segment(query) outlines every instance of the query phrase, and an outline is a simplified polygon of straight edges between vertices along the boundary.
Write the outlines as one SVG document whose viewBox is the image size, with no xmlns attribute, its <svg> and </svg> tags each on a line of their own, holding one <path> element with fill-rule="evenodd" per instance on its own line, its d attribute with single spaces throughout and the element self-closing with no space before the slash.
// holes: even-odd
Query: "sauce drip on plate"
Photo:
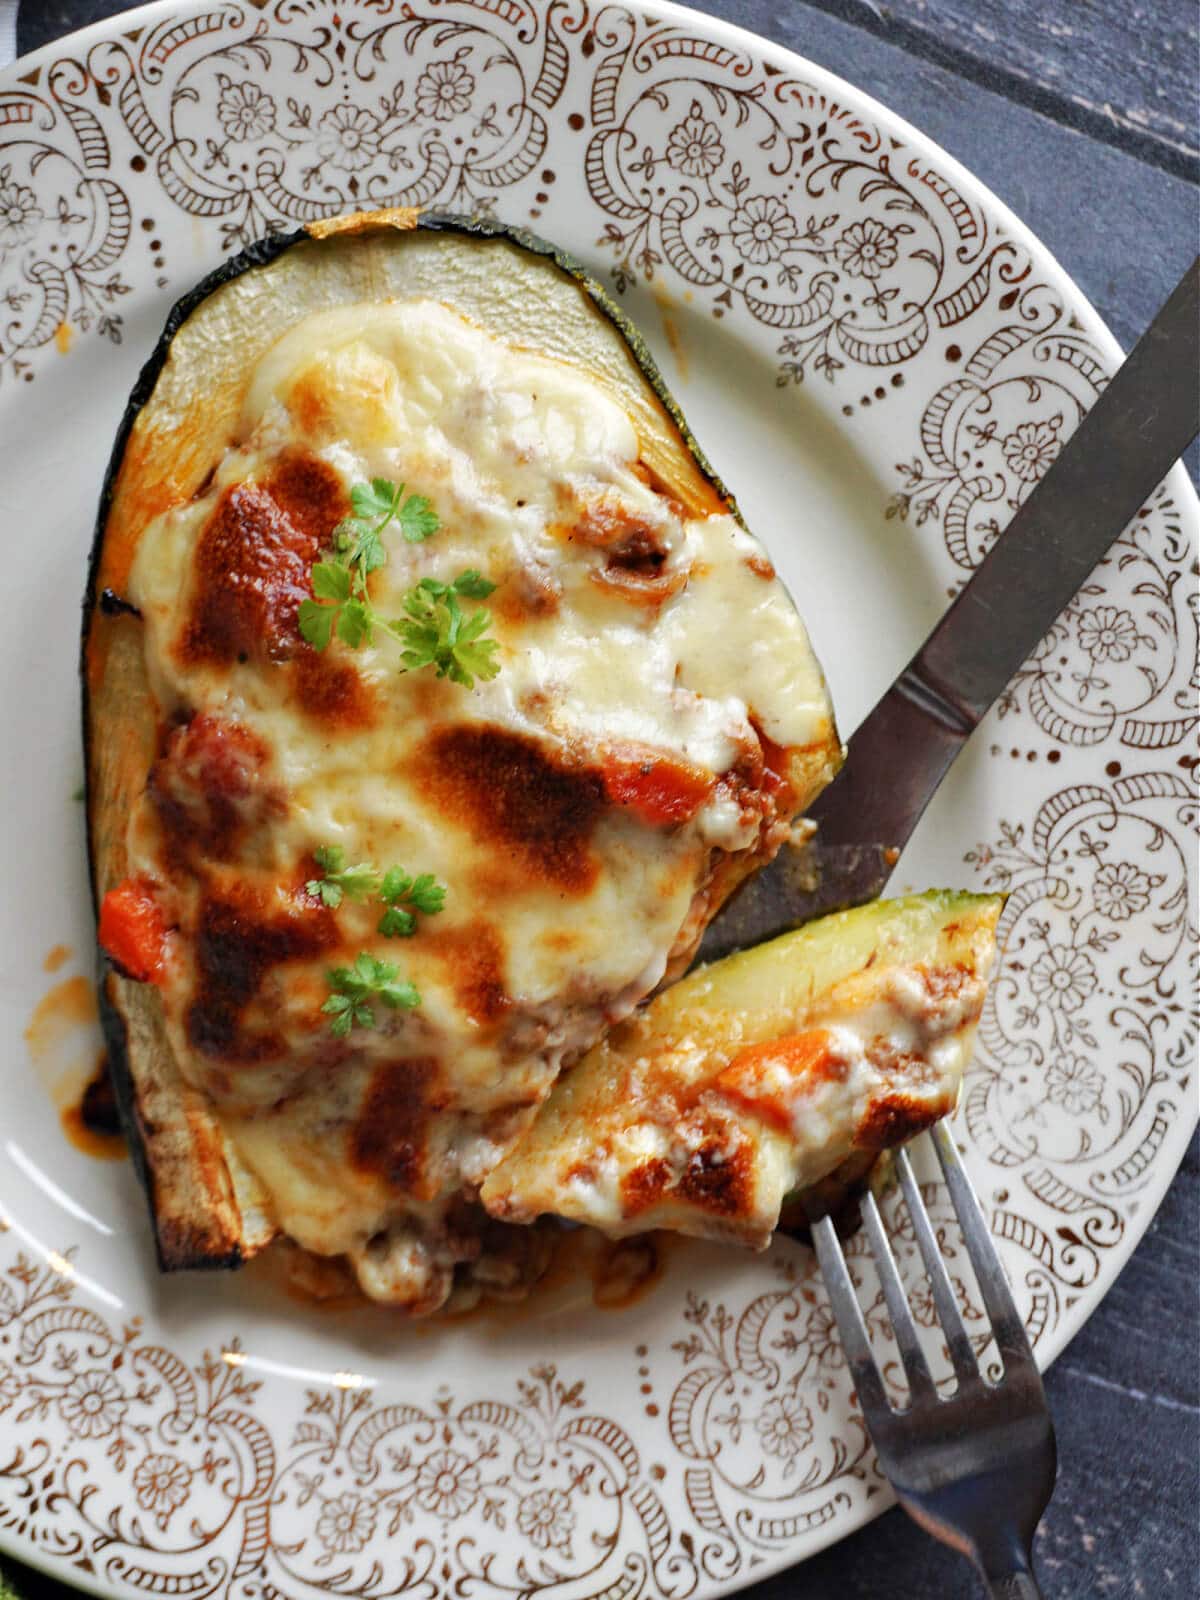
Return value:
<svg viewBox="0 0 1200 1600">
<path fill-rule="evenodd" d="M 107 1052 L 100 1051 L 92 1077 L 86 1082 L 78 1098 L 59 1106 L 60 1121 L 70 1143 L 81 1152 L 102 1160 L 122 1160 L 128 1154 L 121 1128 L 109 1068 Z"/>
<path fill-rule="evenodd" d="M 75 1149 L 100 1160 L 119 1160 L 126 1155 L 109 1079 L 107 1056 L 102 1047 L 98 1027 L 98 1011 L 94 985 L 85 977 L 77 973 L 54 984 L 38 1001 L 24 1033 L 30 1059 L 53 1104 L 66 1137 Z M 42 965 L 48 971 L 58 971 L 72 952 L 60 944 L 48 953 Z"/>
</svg>

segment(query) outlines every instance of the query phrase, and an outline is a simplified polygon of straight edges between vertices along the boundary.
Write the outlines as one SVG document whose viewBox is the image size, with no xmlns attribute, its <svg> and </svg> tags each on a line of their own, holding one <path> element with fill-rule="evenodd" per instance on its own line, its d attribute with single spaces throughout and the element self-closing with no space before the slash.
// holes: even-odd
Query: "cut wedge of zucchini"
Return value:
<svg viewBox="0 0 1200 1600">
<path fill-rule="evenodd" d="M 904 1142 L 954 1109 L 994 957 L 1000 897 L 933 891 L 840 913 L 694 972 L 618 1027 L 557 1084 L 528 1135 L 485 1181 L 481 1197 L 494 1216 L 522 1222 L 549 1213 L 620 1235 L 660 1228 L 765 1247 L 777 1225 L 785 1198 L 800 1198 L 837 1170 L 860 1176 L 865 1160 Z"/>
</svg>

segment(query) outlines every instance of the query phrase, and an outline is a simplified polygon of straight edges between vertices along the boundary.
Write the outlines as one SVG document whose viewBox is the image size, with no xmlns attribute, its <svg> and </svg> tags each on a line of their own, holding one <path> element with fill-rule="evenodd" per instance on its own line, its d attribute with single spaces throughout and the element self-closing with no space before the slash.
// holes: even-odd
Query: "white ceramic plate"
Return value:
<svg viewBox="0 0 1200 1600">
<path fill-rule="evenodd" d="M 670 1250 L 662 1279 L 625 1311 L 596 1309 L 586 1275 L 570 1276 L 527 1313 L 413 1330 L 376 1311 L 319 1312 L 290 1300 L 261 1274 L 160 1279 L 133 1172 L 80 1155 L 63 1137 L 56 1105 L 88 1073 L 100 1044 L 87 1010 L 92 938 L 83 853 L 74 639 L 97 488 L 125 396 L 172 300 L 229 251 L 266 231 L 372 203 L 491 209 L 567 245 L 626 298 L 717 467 L 733 485 L 809 618 L 848 734 L 1093 402 L 1118 351 L 1077 290 L 1012 216 L 944 154 L 849 85 L 749 35 L 674 7 L 579 0 L 262 0 L 208 4 L 165 0 L 53 46 L 0 75 L 0 498 L 6 536 L 3 743 L 0 1017 L 10 1049 L 0 1092 L 0 1545 L 70 1581 L 116 1594 L 235 1595 L 713 1596 L 803 1557 L 857 1527 L 885 1502 L 809 1253 L 784 1241 L 760 1259 L 698 1247 Z M 1003 957 L 957 1126 L 1041 1359 L 1051 1361 L 1095 1307 L 1151 1218 L 1195 1123 L 1189 871 L 1196 806 L 1183 740 L 1196 723 L 1196 616 L 1183 574 L 1196 538 L 1196 499 L 1177 470 L 1036 653 L 954 770 L 900 868 L 900 883 L 1007 888 Z M 43 959 L 58 944 L 71 953 L 52 977 Z M 983 1323 L 962 1273 L 967 1316 Z"/>
</svg>

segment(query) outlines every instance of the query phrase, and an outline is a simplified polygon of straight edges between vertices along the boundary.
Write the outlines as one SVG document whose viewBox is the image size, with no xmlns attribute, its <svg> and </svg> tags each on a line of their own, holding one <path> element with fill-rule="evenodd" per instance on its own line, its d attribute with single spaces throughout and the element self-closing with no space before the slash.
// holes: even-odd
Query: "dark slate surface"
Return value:
<svg viewBox="0 0 1200 1600">
<path fill-rule="evenodd" d="M 873 0 L 809 0 L 818 7 L 965 78 L 1001 92 L 1091 136 L 1194 180 L 1199 173 L 1195 117 L 1199 8 L 1187 0 L 1011 0 L 893 0 L 885 5 Z"/>
<path fill-rule="evenodd" d="M 1147 323 L 1196 249 L 1197 91 L 1196 6 L 1189 0 L 842 0 L 708 0 L 700 7 L 770 37 L 857 83 L 946 147 L 1008 203 L 1074 275 L 1125 347 Z M 1061 1479 L 1036 1547 L 1047 1600 L 1196 1600 L 1200 1584 L 1200 1144 L 1197 1140 L 1147 1235 L 1104 1303 L 1047 1377 L 1060 1443 Z M 750 1590 L 755 1600 L 965 1600 L 980 1592 L 960 1559 L 933 1544 L 899 1512 L 892 1513 L 799 1569 Z M 19 43 L 25 51 L 121 8 L 110 0 L 22 0 Z M 60 1587 L 23 1572 L 17 1575 L 29 1600 L 59 1596 Z"/>
</svg>

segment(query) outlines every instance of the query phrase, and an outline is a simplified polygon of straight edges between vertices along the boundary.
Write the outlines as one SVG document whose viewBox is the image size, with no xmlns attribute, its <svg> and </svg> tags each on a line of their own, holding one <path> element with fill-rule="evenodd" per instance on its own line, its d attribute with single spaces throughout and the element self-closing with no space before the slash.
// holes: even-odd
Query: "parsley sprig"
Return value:
<svg viewBox="0 0 1200 1600">
<path fill-rule="evenodd" d="M 387 908 L 378 925 L 378 932 L 386 937 L 411 937 L 417 928 L 414 912 L 434 914 L 443 910 L 446 892 L 445 886 L 438 883 L 432 874 L 420 874 L 414 878 L 398 867 L 393 867 L 384 875 L 379 892 Z"/>
<path fill-rule="evenodd" d="M 360 952 L 352 967 L 333 968 L 326 974 L 331 993 L 320 1009 L 331 1017 L 330 1032 L 337 1037 L 347 1036 L 354 1026 L 372 1028 L 376 1026 L 375 999 L 391 1009 L 411 1009 L 420 1005 L 422 997 L 410 981 L 399 981 L 399 970 L 394 964 L 382 961 L 367 952 Z"/>
<path fill-rule="evenodd" d="M 314 859 L 322 874 L 321 878 L 309 879 L 305 886 L 307 894 L 319 899 L 328 908 L 337 909 L 345 897 L 355 901 L 364 900 L 376 891 L 380 876 L 368 862 L 346 867 L 345 852 L 340 846 L 321 846 L 314 851 Z"/>
<path fill-rule="evenodd" d="M 482 637 L 491 622 L 491 613 L 483 608 L 464 614 L 458 598 L 485 599 L 496 587 L 474 569 L 467 569 L 448 585 L 431 578 L 422 579 L 404 598 L 405 616 L 392 629 L 405 646 L 401 659 L 408 671 L 434 666 L 438 677 L 446 677 L 470 690 L 477 678 L 488 682 L 501 670 L 495 658 L 498 641 Z"/>
<path fill-rule="evenodd" d="M 381 535 L 392 521 L 396 521 L 405 540 L 411 543 L 421 543 L 437 531 L 441 523 L 428 498 L 419 494 L 405 495 L 405 485 L 377 477 L 368 484 L 355 484 L 351 490 L 352 516 L 342 521 L 333 531 L 334 550 L 348 554 L 351 564 L 368 573 L 383 565 L 387 558 Z"/>
<path fill-rule="evenodd" d="M 298 619 L 301 636 L 319 652 L 326 650 L 335 636 L 353 650 L 373 642 L 377 628 L 403 645 L 402 662 L 406 671 L 432 666 L 438 674 L 471 689 L 476 679 L 489 680 L 498 674 L 497 641 L 483 637 L 492 620 L 485 608 L 464 613 L 459 599 L 483 600 L 496 586 L 475 569 L 466 569 L 449 583 L 425 577 L 403 597 L 404 616 L 396 620 L 383 617 L 370 602 L 367 578 L 388 560 L 382 533 L 395 521 L 407 542 L 420 543 L 439 530 L 439 518 L 425 495 L 404 495 L 404 486 L 379 478 L 351 488 L 353 514 L 335 528 L 329 558 L 314 564 L 311 574 L 313 597 L 300 603 Z"/>
<path fill-rule="evenodd" d="M 405 486 L 377 477 L 369 483 L 355 484 L 351 490 L 352 515 L 338 524 L 331 537 L 332 552 L 327 560 L 313 564 L 312 577 L 314 599 L 301 602 L 298 618 L 301 635 L 319 651 L 326 649 L 334 633 L 352 648 L 371 641 L 377 617 L 369 602 L 367 581 L 371 573 L 386 564 L 388 558 L 382 535 L 394 521 L 408 543 L 421 543 L 439 530 L 439 519 L 428 498 L 418 494 L 405 495 Z"/>
<path fill-rule="evenodd" d="M 339 846 L 320 846 L 312 853 L 322 876 L 306 881 L 305 891 L 330 909 L 337 909 L 346 898 L 358 902 L 377 896 L 385 908 L 376 930 L 385 937 L 410 937 L 416 932 L 416 914 L 433 915 L 444 909 L 446 889 L 431 873 L 412 875 L 399 866 L 393 866 L 382 874 L 369 862 L 347 867 L 344 850 Z"/>
</svg>

